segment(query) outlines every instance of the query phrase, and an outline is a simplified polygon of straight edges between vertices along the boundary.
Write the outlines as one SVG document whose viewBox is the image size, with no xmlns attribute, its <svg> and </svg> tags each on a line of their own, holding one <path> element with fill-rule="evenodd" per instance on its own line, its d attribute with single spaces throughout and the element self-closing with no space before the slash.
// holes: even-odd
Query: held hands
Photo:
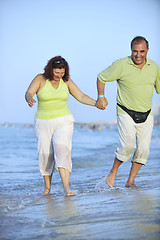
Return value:
<svg viewBox="0 0 160 240">
<path fill-rule="evenodd" d="M 98 98 L 96 103 L 96 107 L 102 110 L 104 110 L 108 104 L 108 102 L 106 98 L 104 97 L 100 97 L 102 98 Z"/>
</svg>

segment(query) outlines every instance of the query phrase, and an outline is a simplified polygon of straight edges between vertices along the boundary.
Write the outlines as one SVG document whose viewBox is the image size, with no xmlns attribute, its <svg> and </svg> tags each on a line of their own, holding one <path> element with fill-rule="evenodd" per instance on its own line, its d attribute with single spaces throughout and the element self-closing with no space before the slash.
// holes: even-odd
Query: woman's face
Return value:
<svg viewBox="0 0 160 240">
<path fill-rule="evenodd" d="M 53 68 L 53 80 L 58 81 L 65 75 L 65 68 L 60 68 L 62 69 L 58 68 Z"/>
</svg>

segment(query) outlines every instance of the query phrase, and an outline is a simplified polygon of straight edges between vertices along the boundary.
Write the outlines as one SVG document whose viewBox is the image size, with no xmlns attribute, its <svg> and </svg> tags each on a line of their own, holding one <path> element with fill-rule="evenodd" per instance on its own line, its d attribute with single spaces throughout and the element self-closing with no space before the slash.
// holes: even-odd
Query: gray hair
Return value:
<svg viewBox="0 0 160 240">
<path fill-rule="evenodd" d="M 146 43 L 147 48 L 149 48 L 149 42 L 146 40 L 147 39 L 141 36 L 138 36 L 134 38 L 131 42 L 131 50 L 132 48 L 134 43 L 138 43 L 142 41 L 143 39 Z"/>
</svg>

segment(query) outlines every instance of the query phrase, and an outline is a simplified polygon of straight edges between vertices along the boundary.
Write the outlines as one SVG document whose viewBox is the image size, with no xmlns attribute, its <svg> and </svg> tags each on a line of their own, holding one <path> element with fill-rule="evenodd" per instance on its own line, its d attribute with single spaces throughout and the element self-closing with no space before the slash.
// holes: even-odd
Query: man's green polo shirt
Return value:
<svg viewBox="0 0 160 240">
<path fill-rule="evenodd" d="M 122 105 L 129 109 L 141 112 L 145 112 L 149 110 L 152 105 L 153 89 L 154 87 L 156 91 L 160 95 L 160 69 L 157 64 L 153 61 L 147 58 L 146 63 L 141 70 L 136 66 L 130 57 L 125 57 L 127 58 L 120 59 L 116 61 L 110 66 L 100 73 L 98 75 L 98 79 L 103 83 L 117 80 L 117 89 L 118 87 L 117 96 L 117 102 Z M 118 113 L 125 113 L 122 109 L 118 107 Z"/>
</svg>

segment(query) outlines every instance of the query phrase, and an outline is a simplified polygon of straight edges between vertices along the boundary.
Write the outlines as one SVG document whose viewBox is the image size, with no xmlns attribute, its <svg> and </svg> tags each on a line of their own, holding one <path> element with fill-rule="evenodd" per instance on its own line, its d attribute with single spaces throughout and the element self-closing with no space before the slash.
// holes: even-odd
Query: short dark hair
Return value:
<svg viewBox="0 0 160 240">
<path fill-rule="evenodd" d="M 149 48 L 149 42 L 146 40 L 147 39 L 141 36 L 138 36 L 134 38 L 131 42 L 131 50 L 132 48 L 134 43 L 138 43 L 142 41 L 143 39 L 146 43 L 147 48 Z"/>
<path fill-rule="evenodd" d="M 46 79 L 53 80 L 53 70 L 54 68 L 58 68 L 60 69 L 65 68 L 65 74 L 62 79 L 63 79 L 64 82 L 68 81 L 69 77 L 69 65 L 67 61 L 63 58 L 60 56 L 56 56 L 52 58 L 48 61 L 48 62 L 44 69 L 44 74 L 43 74 Z"/>
</svg>

